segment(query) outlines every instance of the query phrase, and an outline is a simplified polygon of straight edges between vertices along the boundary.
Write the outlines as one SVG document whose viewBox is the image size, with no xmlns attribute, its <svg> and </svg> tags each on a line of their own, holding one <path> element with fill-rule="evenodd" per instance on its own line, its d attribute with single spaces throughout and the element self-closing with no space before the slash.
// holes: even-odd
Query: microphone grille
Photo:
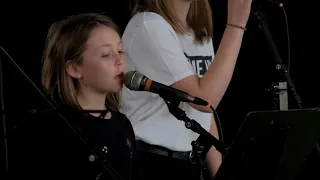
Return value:
<svg viewBox="0 0 320 180">
<path fill-rule="evenodd" d="M 131 71 L 127 72 L 124 76 L 124 84 L 128 89 L 132 90 L 136 90 L 138 91 L 140 87 L 141 82 L 144 76 L 144 75 L 137 71 Z"/>
</svg>

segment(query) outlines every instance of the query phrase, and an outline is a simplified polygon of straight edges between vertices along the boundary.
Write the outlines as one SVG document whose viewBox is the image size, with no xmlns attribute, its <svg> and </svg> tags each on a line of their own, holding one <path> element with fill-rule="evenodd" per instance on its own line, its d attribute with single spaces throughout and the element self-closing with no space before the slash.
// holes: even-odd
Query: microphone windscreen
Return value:
<svg viewBox="0 0 320 180">
<path fill-rule="evenodd" d="M 144 75 L 137 71 L 131 71 L 127 72 L 124 76 L 124 84 L 128 89 L 133 90 L 137 90 L 137 92 L 140 88 L 140 85 L 142 80 L 144 76 Z"/>
</svg>

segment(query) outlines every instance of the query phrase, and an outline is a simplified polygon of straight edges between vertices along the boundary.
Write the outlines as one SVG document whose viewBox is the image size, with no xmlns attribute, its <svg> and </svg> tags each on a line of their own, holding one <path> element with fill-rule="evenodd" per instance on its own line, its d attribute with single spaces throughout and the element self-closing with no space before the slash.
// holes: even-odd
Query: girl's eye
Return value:
<svg viewBox="0 0 320 180">
<path fill-rule="evenodd" d="M 103 58 L 107 58 L 111 56 L 111 54 L 106 54 L 102 55 Z"/>
</svg>

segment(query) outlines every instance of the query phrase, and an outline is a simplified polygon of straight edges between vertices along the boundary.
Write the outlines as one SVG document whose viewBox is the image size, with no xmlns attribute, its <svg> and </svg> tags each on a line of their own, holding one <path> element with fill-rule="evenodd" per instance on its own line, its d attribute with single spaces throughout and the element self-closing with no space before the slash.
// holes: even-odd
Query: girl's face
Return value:
<svg viewBox="0 0 320 180">
<path fill-rule="evenodd" d="M 107 26 L 101 25 L 96 28 L 92 31 L 90 36 L 86 44 L 85 50 L 82 55 L 82 64 L 73 64 L 73 69 L 75 69 L 76 75 L 72 75 L 79 79 L 79 85 L 82 90 L 86 89 L 95 92 L 104 94 L 107 93 L 111 93 L 120 92 L 123 86 L 123 77 L 125 69 L 125 56 L 123 50 L 122 43 L 120 37 L 117 32 L 113 29 Z"/>
</svg>

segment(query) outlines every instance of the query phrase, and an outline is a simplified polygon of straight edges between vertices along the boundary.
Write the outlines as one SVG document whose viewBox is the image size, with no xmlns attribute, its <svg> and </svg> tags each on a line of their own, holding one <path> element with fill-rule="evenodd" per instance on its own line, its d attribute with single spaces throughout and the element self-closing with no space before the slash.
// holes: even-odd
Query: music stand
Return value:
<svg viewBox="0 0 320 180">
<path fill-rule="evenodd" d="M 227 152 L 224 160 L 216 176 L 215 180 L 236 180 L 240 179 L 253 180 L 294 180 L 299 174 L 306 158 L 311 152 L 320 136 L 320 114 L 319 109 L 305 109 L 303 110 L 271 111 L 258 111 L 248 113 L 228 152 Z"/>
</svg>

